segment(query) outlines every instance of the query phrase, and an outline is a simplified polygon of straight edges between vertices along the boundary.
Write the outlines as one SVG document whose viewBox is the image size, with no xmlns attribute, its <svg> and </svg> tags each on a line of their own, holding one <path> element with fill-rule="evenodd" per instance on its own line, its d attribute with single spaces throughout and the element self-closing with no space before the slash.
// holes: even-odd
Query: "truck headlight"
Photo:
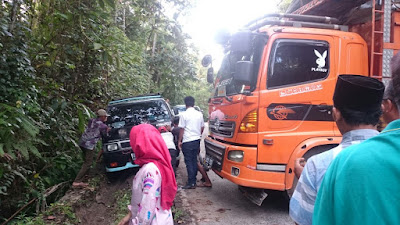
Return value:
<svg viewBox="0 0 400 225">
<path fill-rule="evenodd" d="M 118 145 L 116 144 L 110 144 L 108 145 L 107 146 L 107 151 L 113 151 L 118 150 Z"/>
<path fill-rule="evenodd" d="M 228 159 L 235 162 L 243 162 L 244 154 L 244 152 L 240 150 L 233 150 L 228 152 Z"/>
<path fill-rule="evenodd" d="M 125 138 L 127 135 L 127 130 L 125 129 L 119 129 L 118 132 L 118 136 L 119 134 L 120 138 Z"/>
</svg>

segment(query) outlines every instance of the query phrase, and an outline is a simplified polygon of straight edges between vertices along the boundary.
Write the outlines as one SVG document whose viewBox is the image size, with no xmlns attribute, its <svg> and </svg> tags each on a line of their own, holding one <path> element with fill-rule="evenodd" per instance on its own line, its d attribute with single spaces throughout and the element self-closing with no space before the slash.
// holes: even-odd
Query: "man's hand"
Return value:
<svg viewBox="0 0 400 225">
<path fill-rule="evenodd" d="M 182 149 L 182 142 L 180 140 L 178 143 L 178 147 L 181 151 Z"/>
<path fill-rule="evenodd" d="M 178 145 L 178 147 L 181 151 L 182 149 L 182 144 L 184 132 L 184 128 L 181 128 L 179 132 Z"/>
<path fill-rule="evenodd" d="M 96 159 L 96 163 L 99 163 L 102 155 L 103 154 L 103 150 L 101 149 L 100 149 Z"/>
<path fill-rule="evenodd" d="M 302 172 L 306 163 L 305 159 L 303 158 L 299 158 L 295 160 L 294 171 L 295 174 L 298 179 L 299 179 Z"/>
</svg>

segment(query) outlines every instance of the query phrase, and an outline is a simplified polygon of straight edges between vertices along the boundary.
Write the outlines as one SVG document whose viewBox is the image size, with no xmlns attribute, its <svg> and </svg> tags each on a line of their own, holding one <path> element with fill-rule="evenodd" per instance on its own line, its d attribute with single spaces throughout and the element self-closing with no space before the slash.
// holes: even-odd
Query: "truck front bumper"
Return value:
<svg viewBox="0 0 400 225">
<path fill-rule="evenodd" d="M 206 157 L 205 161 L 213 171 L 222 177 L 227 179 L 232 182 L 241 186 L 256 188 L 276 190 L 285 190 L 285 169 L 280 171 L 276 170 L 272 171 L 261 170 L 257 169 L 257 147 L 255 146 L 234 145 L 220 142 L 209 137 L 205 139 Z M 235 150 L 243 151 L 243 160 L 240 162 L 231 161 L 228 157 L 229 152 Z M 263 164 L 274 168 L 277 167 L 286 167 L 283 165 L 267 164 Z"/>
</svg>

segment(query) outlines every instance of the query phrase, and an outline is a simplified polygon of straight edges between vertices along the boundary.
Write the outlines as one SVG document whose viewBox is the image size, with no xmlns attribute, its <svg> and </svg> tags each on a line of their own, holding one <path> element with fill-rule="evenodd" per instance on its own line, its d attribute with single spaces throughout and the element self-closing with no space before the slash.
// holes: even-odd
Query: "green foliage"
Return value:
<svg viewBox="0 0 400 225">
<path fill-rule="evenodd" d="M 73 208 L 70 204 L 62 203 L 53 203 L 55 204 L 51 204 L 47 211 L 43 213 L 36 217 L 22 217 L 18 220 L 11 223 L 11 224 L 18 225 L 35 225 L 56 224 L 79 224 L 80 222 L 79 217 L 78 219 L 76 215 L 74 212 Z M 54 220 L 53 222 L 49 221 L 46 221 L 42 218 L 45 218 L 49 216 L 53 216 L 54 215 Z"/>
<path fill-rule="evenodd" d="M 45 196 L 46 189 L 65 181 L 72 181 L 81 165 L 80 151 L 77 142 L 94 110 L 100 107 L 104 108 L 110 99 L 154 92 L 160 92 L 173 103 L 181 103 L 185 94 L 194 89 L 202 93 L 195 96 L 199 104 L 207 89 L 202 79 L 196 75 L 196 50 L 185 42 L 188 38 L 177 21 L 177 16 L 190 6 L 190 1 L 172 0 L 124 0 L 120 1 L 108 0 L 85 1 L 79 0 L 10 0 L 1 2 L 0 7 L 0 197 L 0 221 L 8 217 L 31 200 L 36 198 L 38 203 L 51 202 L 57 197 Z M 168 4 L 168 10 L 176 12 L 173 20 L 164 14 L 164 4 Z M 33 206 L 29 206 L 20 215 L 29 216 L 35 211 Z"/>
<path fill-rule="evenodd" d="M 282 1 L 278 4 L 278 8 L 280 12 L 285 13 L 289 7 L 292 1 L 293 0 L 280 0 Z"/>
<path fill-rule="evenodd" d="M 0 102 L 14 105 L 18 100 L 22 100 L 25 102 L 29 99 L 34 98 L 35 91 L 35 87 L 32 82 L 35 77 L 34 70 L 31 64 L 29 56 L 27 51 L 28 47 L 26 34 L 29 30 L 25 15 L 21 13 L 18 13 L 22 2 L 18 1 L 8 2 L 10 1 L 6 1 L 0 5 L 0 87 Z"/>
<path fill-rule="evenodd" d="M 171 210 L 174 218 L 174 221 L 178 221 L 182 220 L 182 219 L 185 214 L 182 210 L 173 206 L 172 206 Z"/>
<path fill-rule="evenodd" d="M 39 133 L 39 129 L 36 125 L 33 119 L 27 115 L 23 109 L 19 105 L 22 103 L 17 102 L 17 107 L 13 107 L 5 104 L 0 104 L 0 157 L 4 157 L 5 153 L 13 159 L 20 158 L 22 157 L 27 160 L 29 159 L 29 154 L 32 154 L 37 157 L 41 159 L 41 155 L 39 151 L 35 146 L 43 142 L 42 140 L 37 138 L 37 136 Z"/>
</svg>

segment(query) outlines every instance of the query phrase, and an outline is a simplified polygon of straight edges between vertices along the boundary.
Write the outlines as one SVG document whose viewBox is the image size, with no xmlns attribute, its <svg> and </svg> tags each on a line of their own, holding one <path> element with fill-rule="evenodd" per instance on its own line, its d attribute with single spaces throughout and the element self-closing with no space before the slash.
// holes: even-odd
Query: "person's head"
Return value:
<svg viewBox="0 0 400 225">
<path fill-rule="evenodd" d="M 174 126 L 178 126 L 179 124 L 179 116 L 175 116 L 173 120 L 173 124 Z"/>
<path fill-rule="evenodd" d="M 333 98 L 334 105 L 333 112 L 333 117 L 338 126 L 339 129 L 342 134 L 352 130 L 359 129 L 363 126 L 376 127 L 382 112 L 381 106 L 384 89 L 383 83 L 373 78 L 357 75 L 339 75 Z"/>
<path fill-rule="evenodd" d="M 186 108 L 193 107 L 194 107 L 195 101 L 195 100 L 192 96 L 188 96 L 184 98 L 184 103 L 185 101 Z"/>
<path fill-rule="evenodd" d="M 96 114 L 97 114 L 97 116 L 101 121 L 105 122 L 107 121 L 107 117 L 109 116 L 105 110 L 103 109 L 99 109 Z"/>
<path fill-rule="evenodd" d="M 389 123 L 394 120 L 398 119 L 400 117 L 399 112 L 397 105 L 395 101 L 395 96 L 394 92 L 393 83 L 391 80 L 386 87 L 385 90 L 382 103 L 383 117 L 383 119 L 385 123 Z"/>
<path fill-rule="evenodd" d="M 392 76 L 393 86 L 394 96 L 395 96 L 394 100 L 398 108 L 399 113 L 400 111 L 400 51 L 392 58 L 391 65 Z"/>
</svg>

